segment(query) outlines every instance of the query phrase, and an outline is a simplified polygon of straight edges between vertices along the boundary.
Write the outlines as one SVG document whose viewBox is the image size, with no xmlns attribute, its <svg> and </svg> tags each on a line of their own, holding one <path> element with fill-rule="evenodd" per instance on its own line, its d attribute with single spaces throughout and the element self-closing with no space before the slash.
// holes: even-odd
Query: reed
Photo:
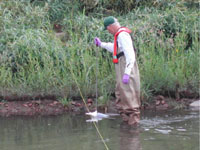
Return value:
<svg viewBox="0 0 200 150">
<path fill-rule="evenodd" d="M 104 41 L 110 41 L 113 37 L 106 32 L 102 31 L 103 25 L 103 16 L 95 13 L 94 17 L 91 15 L 85 15 L 85 11 L 71 11 L 71 7 L 66 9 L 64 13 L 56 15 L 59 10 L 68 7 L 64 2 L 61 8 L 49 3 L 44 4 L 32 3 L 25 1 L 2 1 L 0 7 L 0 94 L 2 98 L 9 96 L 29 96 L 33 97 L 42 96 L 53 95 L 59 99 L 68 101 L 75 97 L 80 97 L 79 92 L 70 72 L 71 69 L 76 76 L 80 89 L 85 97 L 95 96 L 96 74 L 98 78 L 98 95 L 107 98 L 114 92 L 115 82 L 115 73 L 111 58 L 111 54 L 93 45 L 93 41 L 94 37 L 98 36 Z M 199 12 L 194 9 L 187 9 L 181 6 L 181 8 L 174 6 L 163 11 L 155 8 L 138 8 L 126 14 L 120 16 L 116 16 L 123 25 L 128 27 L 133 30 L 134 42 L 137 49 L 138 49 L 137 58 L 140 70 L 142 89 L 142 99 L 150 99 L 154 94 L 175 91 L 178 84 L 180 91 L 188 90 L 199 95 L 199 33 L 198 18 Z M 52 25 L 57 21 L 62 27 L 62 31 L 65 35 L 65 39 L 59 39 L 56 35 Z M 98 65 L 98 70 L 95 66 Z M 77 8 L 72 9 L 77 10 Z"/>
</svg>

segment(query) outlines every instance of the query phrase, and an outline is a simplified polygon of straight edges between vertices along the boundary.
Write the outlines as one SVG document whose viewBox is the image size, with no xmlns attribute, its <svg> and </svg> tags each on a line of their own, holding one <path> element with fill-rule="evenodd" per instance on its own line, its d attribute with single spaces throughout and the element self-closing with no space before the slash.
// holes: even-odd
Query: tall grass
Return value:
<svg viewBox="0 0 200 150">
<path fill-rule="evenodd" d="M 110 41 L 113 37 L 106 32 L 102 31 L 103 27 L 103 18 L 100 17 L 96 18 L 91 15 L 87 16 L 84 10 L 78 11 L 76 6 L 70 13 L 72 6 L 68 6 L 66 2 L 55 5 L 60 0 L 56 0 L 49 3 L 35 3 L 41 1 L 36 1 L 33 3 L 26 1 L 8 1 L 0 2 L 0 95 L 3 99 L 7 96 L 19 97 L 28 96 L 32 97 L 53 95 L 59 99 L 66 98 L 79 97 L 79 92 L 71 74 L 73 71 L 79 84 L 79 86 L 85 97 L 91 96 L 95 96 L 96 73 L 98 78 L 98 88 L 99 96 L 107 96 L 114 92 L 115 82 L 115 76 L 114 67 L 111 60 L 111 54 L 93 45 L 93 41 L 94 37 L 98 36 L 104 41 Z M 181 9 L 175 6 L 164 11 L 159 9 L 147 8 L 142 9 L 138 8 L 125 15 L 117 16 L 122 25 L 127 26 L 133 30 L 134 42 L 138 50 L 137 59 L 139 63 L 142 87 L 142 94 L 144 99 L 149 99 L 153 94 L 160 93 L 164 93 L 167 91 L 175 91 L 176 86 L 179 85 L 179 90 L 188 91 L 199 94 L 199 33 L 198 18 L 199 12 L 194 9 L 188 9 L 181 6 Z M 61 41 L 56 35 L 52 25 L 58 21 L 62 26 L 62 30 L 67 38 Z M 95 14 L 93 16 L 102 16 Z M 58 11 L 58 16 L 55 15 Z"/>
<path fill-rule="evenodd" d="M 168 92 L 175 91 L 178 84 L 178 86 L 180 91 L 192 91 L 195 93 L 199 93 L 199 49 L 198 45 L 199 41 L 199 29 L 197 16 L 198 12 L 194 10 L 182 11 L 176 8 L 175 8 L 162 12 L 164 11 L 152 10 L 152 9 L 140 12 L 138 12 L 137 16 L 141 16 L 141 21 L 136 17 L 132 23 L 133 25 L 133 29 L 135 32 L 136 42 L 139 52 L 139 56 L 141 75 L 142 85 L 145 90 L 146 88 L 145 94 L 148 91 L 155 93 L 164 93 Z M 129 19 L 131 21 L 131 17 L 136 15 L 130 14 Z"/>
</svg>

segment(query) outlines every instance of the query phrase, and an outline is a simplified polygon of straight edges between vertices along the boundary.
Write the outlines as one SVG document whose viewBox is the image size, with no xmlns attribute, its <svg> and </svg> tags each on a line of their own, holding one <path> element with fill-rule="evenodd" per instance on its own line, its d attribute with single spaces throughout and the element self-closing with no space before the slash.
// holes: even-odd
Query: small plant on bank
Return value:
<svg viewBox="0 0 200 150">
<path fill-rule="evenodd" d="M 68 106 L 72 100 L 69 98 L 60 98 L 58 99 L 64 106 Z"/>
</svg>

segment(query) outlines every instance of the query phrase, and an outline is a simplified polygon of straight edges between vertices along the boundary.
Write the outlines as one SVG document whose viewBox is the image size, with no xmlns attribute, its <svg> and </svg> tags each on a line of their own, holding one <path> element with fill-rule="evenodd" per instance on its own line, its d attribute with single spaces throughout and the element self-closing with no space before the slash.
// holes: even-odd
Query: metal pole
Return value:
<svg viewBox="0 0 200 150">
<path fill-rule="evenodd" d="M 97 48 L 96 51 L 96 112 L 98 108 L 98 71 L 99 73 L 98 68 L 98 52 L 99 48 Z"/>
</svg>

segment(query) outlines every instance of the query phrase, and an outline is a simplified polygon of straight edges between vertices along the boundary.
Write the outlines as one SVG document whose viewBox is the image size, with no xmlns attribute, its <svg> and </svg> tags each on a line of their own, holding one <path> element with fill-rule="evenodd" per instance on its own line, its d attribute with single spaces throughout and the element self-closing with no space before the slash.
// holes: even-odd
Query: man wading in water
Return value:
<svg viewBox="0 0 200 150">
<path fill-rule="evenodd" d="M 94 40 L 94 42 L 96 46 L 104 48 L 113 53 L 113 63 L 115 64 L 116 78 L 116 90 L 115 88 L 116 102 L 117 108 L 124 121 L 128 123 L 130 125 L 136 125 L 139 123 L 140 117 L 140 109 L 139 111 L 140 103 L 140 80 L 138 66 L 136 61 L 136 57 L 135 50 L 133 44 L 133 42 L 130 35 L 131 32 L 132 31 L 125 27 L 121 27 L 119 23 L 115 17 L 109 16 L 104 19 L 104 28 L 108 30 L 108 32 L 114 36 L 114 43 L 110 43 L 102 42 L 97 36 Z"/>
</svg>

